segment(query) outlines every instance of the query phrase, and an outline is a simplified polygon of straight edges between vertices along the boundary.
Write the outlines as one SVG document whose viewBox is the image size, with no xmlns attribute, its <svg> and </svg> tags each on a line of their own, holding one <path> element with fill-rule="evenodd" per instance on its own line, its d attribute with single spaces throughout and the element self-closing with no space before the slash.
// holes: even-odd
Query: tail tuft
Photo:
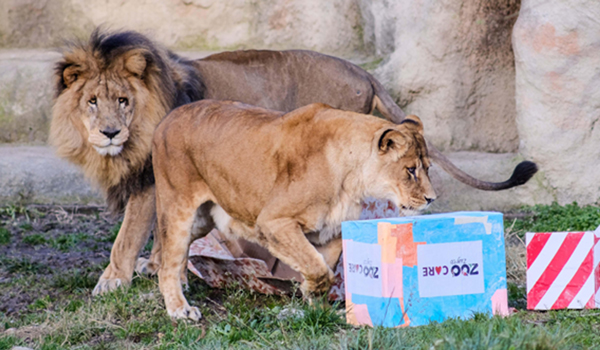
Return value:
<svg viewBox="0 0 600 350">
<path fill-rule="evenodd" d="M 533 162 L 529 161 L 523 161 L 517 165 L 513 173 L 508 181 L 512 186 L 518 186 L 524 184 L 533 177 L 534 174 L 537 173 L 538 169 L 537 165 Z"/>
</svg>

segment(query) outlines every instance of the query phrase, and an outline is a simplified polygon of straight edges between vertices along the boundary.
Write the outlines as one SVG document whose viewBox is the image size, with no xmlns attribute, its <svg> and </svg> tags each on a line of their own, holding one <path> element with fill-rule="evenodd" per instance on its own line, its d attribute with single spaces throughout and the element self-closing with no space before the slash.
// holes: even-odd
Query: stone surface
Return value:
<svg viewBox="0 0 600 350">
<path fill-rule="evenodd" d="M 1 50 L 0 55 L 0 143 L 7 143 L 16 142 L 34 144 L 41 144 L 46 141 L 51 115 L 52 87 L 52 71 L 55 60 L 60 56 L 56 52 L 36 50 Z"/>
<path fill-rule="evenodd" d="M 58 158 L 50 147 L 36 146 L 5 146 L 0 148 L 0 206 L 12 203 L 35 203 L 46 204 L 50 203 L 67 204 L 100 204 L 104 202 L 99 192 L 92 189 L 76 167 L 63 160 Z"/>
<path fill-rule="evenodd" d="M 54 203 L 67 205 L 82 204 L 103 204 L 104 200 L 100 194 L 92 189 L 76 167 L 58 158 L 50 147 L 12 146 L 0 148 L 0 205 L 22 201 L 28 203 Z M 451 178 L 438 167 L 434 166 L 431 170 L 431 176 L 438 198 L 431 209 L 435 212 L 459 210 L 502 210 L 514 208 L 524 204 L 549 203 L 554 199 L 552 193 L 547 190 L 543 178 L 537 175 L 527 184 L 518 188 L 499 192 L 488 192 L 476 190 L 468 187 Z M 513 168 L 520 159 L 514 154 L 493 154 L 473 152 L 459 152 L 449 154 L 450 159 L 458 165 L 471 173 L 487 180 L 502 181 L 509 177 Z"/>
<path fill-rule="evenodd" d="M 437 0 L 412 1 L 362 0 L 277 0 L 268 2 L 237 0 L 220 1 L 210 0 L 148 0 L 143 2 L 70 0 L 7 0 L 0 3 L 0 45 L 11 47 L 38 47 L 61 46 L 63 38 L 86 37 L 95 26 L 104 25 L 108 28 L 140 30 L 170 48 L 212 49 L 241 48 L 308 48 L 348 58 L 380 56 L 386 60 L 374 60 L 368 68 L 377 68 L 375 74 L 393 94 L 407 111 L 421 116 L 427 127 L 428 137 L 440 148 L 450 150 L 478 150 L 496 152 L 513 152 L 517 150 L 518 140 L 515 122 L 513 57 L 510 42 L 510 31 L 518 10 L 518 0 L 469 1 Z M 29 137 L 19 133 L 18 140 L 23 141 Z M 0 142 L 15 141 L 12 137 Z M 14 85 L 12 77 L 7 86 Z M 44 139 L 34 136 L 35 141 Z"/>
<path fill-rule="evenodd" d="M 555 200 L 555 190 L 550 187 L 543 171 L 535 175 L 529 182 L 524 185 L 507 190 L 493 192 L 477 190 L 461 183 L 454 179 L 434 164 L 430 170 L 430 176 L 438 197 L 431 207 L 432 212 L 444 212 L 466 210 L 505 210 L 517 208 L 524 205 L 549 204 Z M 515 153 L 508 153 L 498 154 L 478 152 L 452 152 L 445 155 L 457 166 L 473 176 L 485 181 L 504 181 L 508 179 L 516 165 L 523 160 L 521 156 Z"/>
<path fill-rule="evenodd" d="M 518 136 L 515 122 L 514 83 L 514 67 L 510 39 L 512 25 L 516 18 L 519 6 L 519 0 L 487 0 L 467 1 L 445 0 L 399 0 L 395 1 L 377 0 L 360 0 L 364 22 L 365 41 L 373 44 L 376 53 L 388 58 L 375 70 L 375 75 L 398 99 L 399 103 L 408 113 L 417 114 L 423 119 L 429 139 L 443 150 L 478 150 L 496 152 L 515 152 L 518 147 Z"/>
<path fill-rule="evenodd" d="M 253 47 L 288 48 L 306 48 L 329 52 L 344 53 L 353 52 L 362 45 L 359 8 L 354 1 L 344 0 L 321 1 L 317 0 L 276 0 L 272 1 L 242 0 L 219 1 L 215 0 L 157 0 L 135 1 L 108 0 L 104 1 L 74 0 L 3 0 L 0 4 L 0 46 L 11 47 L 43 47 L 60 46 L 64 38 L 70 39 L 74 36 L 87 36 L 95 26 L 103 25 L 110 28 L 138 30 L 151 35 L 160 42 L 171 47 L 202 49 Z"/>
<path fill-rule="evenodd" d="M 598 166 L 600 159 L 600 64 L 600 2 L 593 0 L 523 0 L 519 17 L 514 29 L 513 38 L 516 66 L 516 85 L 517 117 L 522 153 L 536 162 L 544 171 L 550 187 L 555 189 L 557 199 L 559 203 L 577 202 L 581 204 L 597 203 L 600 193 L 600 174 Z"/>
</svg>

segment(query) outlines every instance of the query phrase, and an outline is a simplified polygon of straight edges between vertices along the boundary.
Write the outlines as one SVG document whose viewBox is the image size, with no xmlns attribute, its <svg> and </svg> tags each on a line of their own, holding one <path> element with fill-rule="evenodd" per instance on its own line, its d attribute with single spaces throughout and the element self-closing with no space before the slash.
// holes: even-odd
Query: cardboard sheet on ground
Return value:
<svg viewBox="0 0 600 350">
<path fill-rule="evenodd" d="M 265 248 L 242 239 L 233 239 L 226 237 L 216 230 L 214 230 L 204 238 L 194 241 L 190 247 L 188 267 L 194 274 L 203 279 L 211 286 L 215 288 L 223 288 L 229 286 L 241 286 L 247 289 L 266 294 L 289 294 L 295 290 L 294 282 L 302 282 L 301 275 L 271 255 Z M 391 217 L 397 217 L 400 213 L 392 202 L 373 199 L 368 199 L 363 202 L 361 215 L 360 219 L 373 219 Z M 345 295 L 344 291 L 343 264 L 341 258 L 335 270 L 336 282 L 329 292 L 329 300 L 344 300 Z"/>
<path fill-rule="evenodd" d="M 266 294 L 292 294 L 296 289 L 295 282 L 300 283 L 302 279 L 301 275 L 271 255 L 265 248 L 242 239 L 229 239 L 215 229 L 205 237 L 194 241 L 190 247 L 188 267 L 194 274 L 203 279 L 213 288 L 224 288 L 230 286 L 240 286 L 247 289 Z M 336 284 L 330 291 L 329 296 L 330 300 L 340 300 L 343 296 L 343 279 L 341 275 L 343 268 L 339 262 L 336 271 Z"/>
</svg>

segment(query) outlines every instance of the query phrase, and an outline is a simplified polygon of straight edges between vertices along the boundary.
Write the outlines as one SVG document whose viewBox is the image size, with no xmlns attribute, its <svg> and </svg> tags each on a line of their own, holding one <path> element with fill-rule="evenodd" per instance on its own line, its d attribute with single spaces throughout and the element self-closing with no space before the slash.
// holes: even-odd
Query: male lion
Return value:
<svg viewBox="0 0 600 350">
<path fill-rule="evenodd" d="M 162 263 L 158 272 L 159 284 L 169 315 L 176 318 L 200 319 L 199 309 L 190 307 L 182 293 L 180 278 L 186 266 L 188 248 L 192 238 L 202 237 L 216 227 L 222 232 L 233 234 L 267 247 L 269 252 L 300 273 L 305 278 L 300 288 L 305 296 L 311 293 L 327 291 L 333 278 L 332 270 L 341 253 L 340 225 L 342 221 L 358 219 L 361 211 L 361 200 L 368 196 L 388 199 L 398 206 L 413 210 L 422 210 L 437 197 L 428 178 L 429 161 L 420 118 L 408 115 L 399 125 L 371 116 L 338 110 L 322 104 L 312 104 L 285 114 L 229 101 L 204 100 L 175 109 L 157 126 L 153 141 L 153 163 L 155 178 L 159 239 L 162 243 Z M 323 256 L 314 246 L 331 246 Z"/>
<path fill-rule="evenodd" d="M 388 120 L 399 123 L 405 115 L 385 90 L 369 73 L 346 61 L 309 51 L 240 51 L 217 54 L 195 61 L 188 61 L 168 51 L 136 32 L 106 33 L 96 29 L 87 43 L 72 44 L 66 51 L 55 69 L 56 95 L 51 125 L 50 138 L 59 155 L 82 167 L 85 174 L 106 193 L 109 209 L 117 213 L 125 207 L 124 221 L 112 249 L 110 262 L 94 290 L 95 295 L 130 283 L 138 255 L 145 243 L 155 222 L 154 187 L 151 159 L 151 140 L 155 127 L 168 112 L 180 105 L 205 98 L 234 100 L 280 111 L 290 111 L 310 103 L 321 102 L 340 109 L 368 114 L 376 107 Z M 535 172 L 537 167 L 531 162 L 521 162 L 508 181 L 497 183 L 484 182 L 472 178 L 458 169 L 430 145 L 431 159 L 461 181 L 480 189 L 497 190 L 524 184 Z M 140 259 L 138 269 L 154 272 L 157 265 Z M 151 261 L 157 262 L 159 246 L 155 240 Z"/>
</svg>

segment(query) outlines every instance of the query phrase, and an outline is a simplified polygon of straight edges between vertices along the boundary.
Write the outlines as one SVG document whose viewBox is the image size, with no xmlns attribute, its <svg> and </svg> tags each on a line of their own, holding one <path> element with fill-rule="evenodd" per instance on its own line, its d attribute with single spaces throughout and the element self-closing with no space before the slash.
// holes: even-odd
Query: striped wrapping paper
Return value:
<svg viewBox="0 0 600 350">
<path fill-rule="evenodd" d="M 569 309 L 595 308 L 600 307 L 600 295 L 598 291 L 600 287 L 600 237 L 600 229 L 595 232 L 556 232 L 534 233 L 530 232 L 526 233 L 527 257 L 527 308 L 533 310 Z"/>
</svg>

